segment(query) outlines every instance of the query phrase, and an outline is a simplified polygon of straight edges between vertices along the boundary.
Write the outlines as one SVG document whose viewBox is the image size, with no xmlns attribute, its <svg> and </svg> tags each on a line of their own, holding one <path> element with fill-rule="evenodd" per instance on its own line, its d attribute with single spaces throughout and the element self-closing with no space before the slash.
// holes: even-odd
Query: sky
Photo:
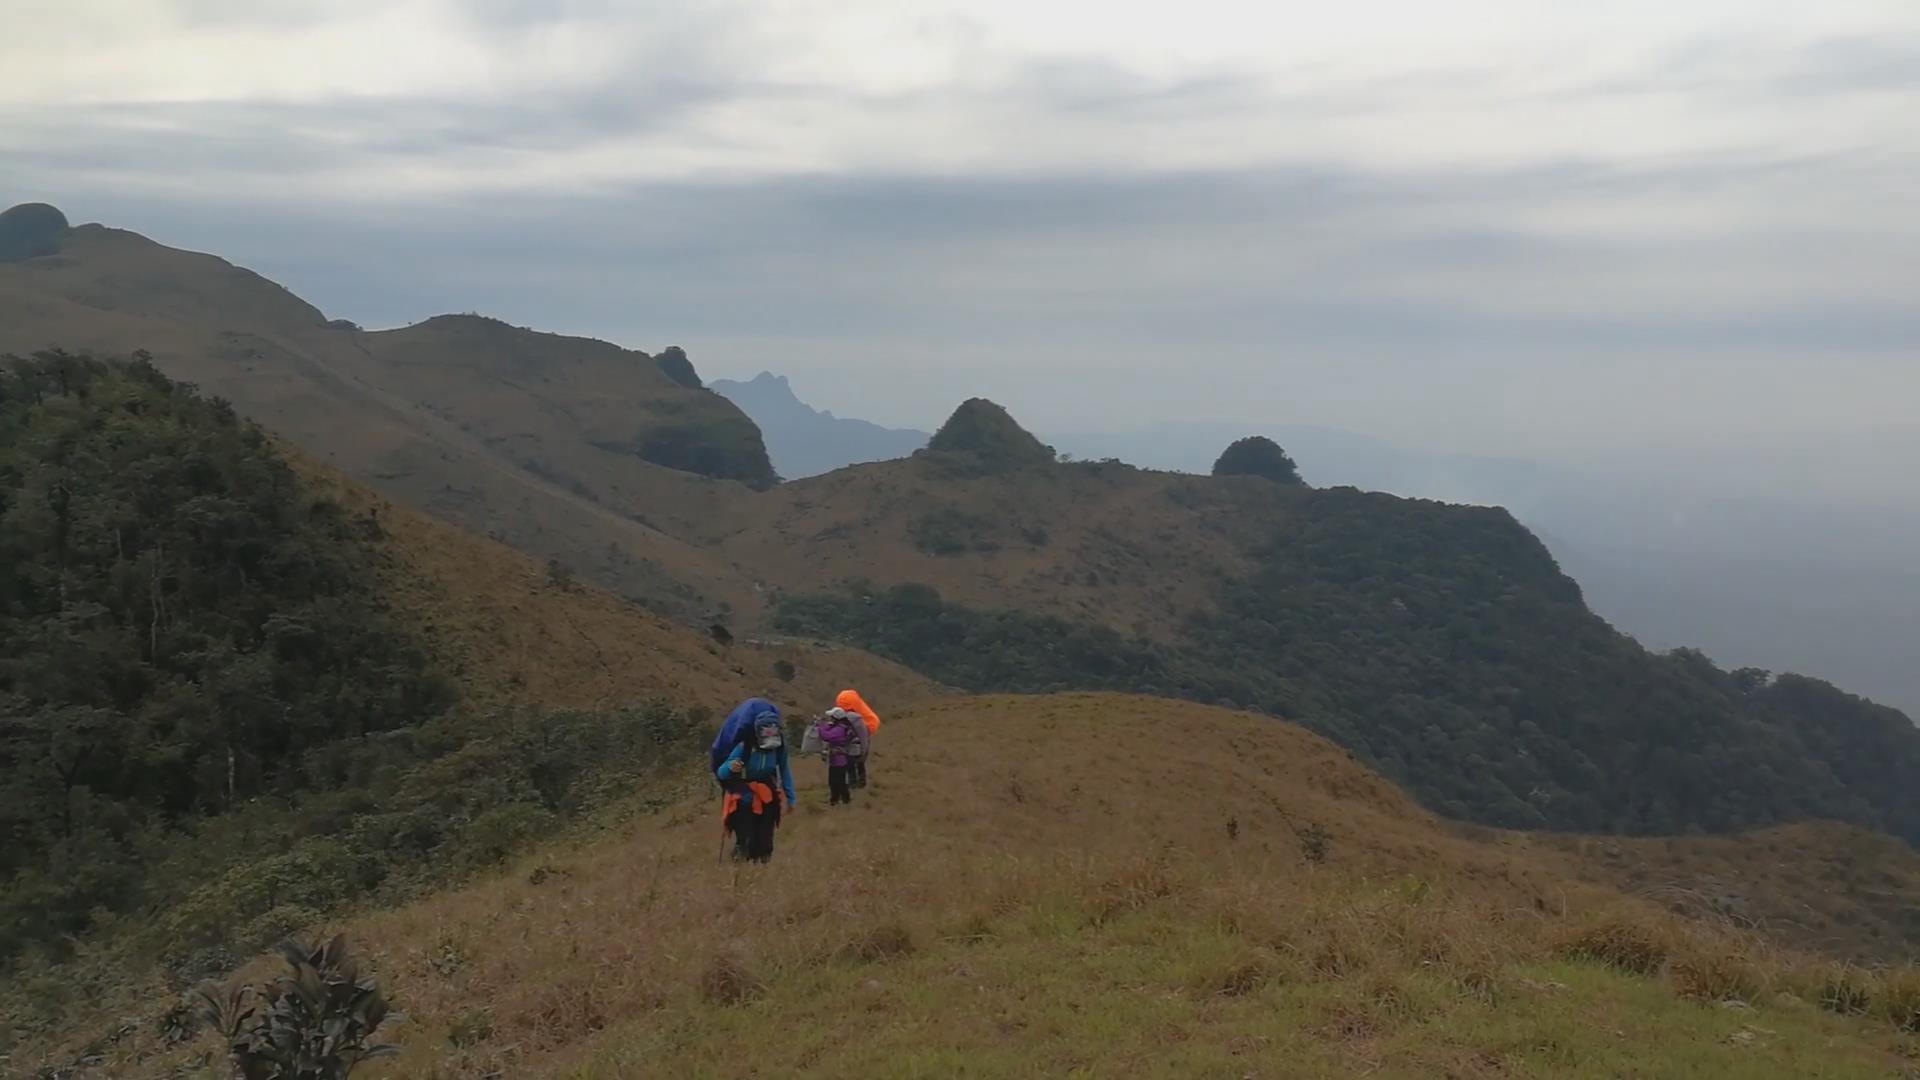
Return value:
<svg viewBox="0 0 1920 1080">
<path fill-rule="evenodd" d="M 1774 445 L 1920 446 L 1920 5 L 1908 0 L 1592 0 L 1351 0 L 1342 4 L 868 0 L 655 3 L 606 0 L 341 0 L 10 0 L 0 60 L 0 204 L 32 200 L 251 266 L 337 316 L 377 328 L 464 310 L 651 350 L 678 342 L 708 378 L 775 370 L 836 414 L 929 428 L 968 395 L 995 397 L 1036 428 L 1095 430 L 1180 422 L 1321 424 L 1457 452 L 1576 460 Z"/>
</svg>

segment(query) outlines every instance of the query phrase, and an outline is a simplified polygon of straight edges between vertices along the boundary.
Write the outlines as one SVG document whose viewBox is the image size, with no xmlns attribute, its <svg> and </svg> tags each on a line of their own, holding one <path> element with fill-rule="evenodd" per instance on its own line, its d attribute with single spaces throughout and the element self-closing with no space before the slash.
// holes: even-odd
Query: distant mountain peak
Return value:
<svg viewBox="0 0 1920 1080">
<path fill-rule="evenodd" d="M 763 370 L 747 381 L 714 379 L 708 388 L 734 402 L 754 420 L 763 433 L 777 469 L 785 477 L 796 479 L 832 471 L 853 464 L 906 457 L 925 445 L 929 436 L 922 431 L 891 429 L 859 419 L 838 417 L 831 410 L 815 409 L 799 398 L 787 377 Z"/>
<path fill-rule="evenodd" d="M 961 404 L 928 443 L 927 449 L 934 452 L 971 454 L 996 467 L 1017 468 L 1050 463 L 1055 459 L 1055 451 L 1020 426 L 1002 406 L 983 398 L 972 398 Z"/>
</svg>

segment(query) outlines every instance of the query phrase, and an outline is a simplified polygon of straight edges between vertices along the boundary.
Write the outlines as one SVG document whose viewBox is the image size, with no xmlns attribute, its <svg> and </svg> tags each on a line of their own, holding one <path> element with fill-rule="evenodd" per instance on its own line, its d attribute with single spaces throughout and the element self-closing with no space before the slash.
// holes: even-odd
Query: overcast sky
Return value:
<svg viewBox="0 0 1920 1080">
<path fill-rule="evenodd" d="M 1841 0 L 1498 0 L 1112 4 L 1039 0 L 618 3 L 613 1 L 7 0 L 0 66 L 0 204 L 32 199 L 254 267 L 338 316 L 381 327 L 464 309 L 644 348 L 683 343 L 707 378 L 784 371 L 817 406 L 925 427 L 972 393 L 1001 399 L 1032 425 L 1062 431 L 1178 419 L 1320 422 L 1452 449 L 1543 455 L 1864 430 L 1912 428 L 1920 395 L 1920 2 Z"/>
</svg>

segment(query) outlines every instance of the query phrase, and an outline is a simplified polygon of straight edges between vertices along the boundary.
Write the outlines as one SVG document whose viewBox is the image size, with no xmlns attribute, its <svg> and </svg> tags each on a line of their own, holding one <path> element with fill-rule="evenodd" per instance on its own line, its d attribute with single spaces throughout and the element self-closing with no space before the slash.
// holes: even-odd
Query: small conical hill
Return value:
<svg viewBox="0 0 1920 1080">
<path fill-rule="evenodd" d="M 1283 485 L 1304 486 L 1295 463 L 1280 446 L 1267 437 L 1255 435 L 1237 440 L 1224 451 L 1213 466 L 1212 474 L 1217 477 L 1249 475 L 1261 477 Z"/>
<path fill-rule="evenodd" d="M 929 441 L 927 449 L 934 452 L 969 454 L 994 468 L 1011 469 L 1052 463 L 1055 456 L 1053 449 L 1025 430 L 1000 405 L 982 398 L 972 398 L 963 403 Z"/>
</svg>

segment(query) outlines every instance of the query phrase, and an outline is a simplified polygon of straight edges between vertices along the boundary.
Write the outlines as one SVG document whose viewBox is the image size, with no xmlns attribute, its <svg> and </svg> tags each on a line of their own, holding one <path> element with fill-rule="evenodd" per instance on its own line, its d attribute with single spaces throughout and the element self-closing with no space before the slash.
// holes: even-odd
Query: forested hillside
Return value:
<svg viewBox="0 0 1920 1080">
<path fill-rule="evenodd" d="M 1137 630 L 1056 613 L 950 602 L 925 582 L 869 583 L 787 595 L 777 618 L 787 632 L 824 635 L 879 653 L 971 690 L 1123 689 L 1249 707 L 1300 723 L 1350 747 L 1443 814 L 1505 826 L 1662 833 L 1738 829 L 1807 818 L 1830 818 L 1881 828 L 1920 843 L 1920 733 L 1904 716 L 1807 679 L 1752 671 L 1722 672 L 1697 653 L 1651 654 L 1592 615 L 1544 547 L 1503 511 L 1407 500 L 1344 489 L 1313 491 L 1247 479 L 1166 478 L 1165 499 L 1234 535 L 1248 571 L 1184 580 L 1168 625 Z M 1126 564 L 1112 564 L 1110 589 L 1127 589 Z M 964 524 L 960 517 L 954 550 L 973 552 Z"/>
<path fill-rule="evenodd" d="M 383 611 L 364 546 L 373 523 L 349 518 L 335 504 L 310 499 L 258 429 L 238 419 L 224 402 L 204 400 L 166 378 L 143 358 L 122 366 L 52 352 L 0 372 L 0 768 L 1 955 L 21 941 L 79 929 L 97 908 L 129 910 L 142 900 L 141 837 L 197 817 L 227 812 L 267 795 L 339 781 L 318 749 L 424 722 L 446 707 L 451 690 L 427 669 L 417 644 Z"/>
</svg>

